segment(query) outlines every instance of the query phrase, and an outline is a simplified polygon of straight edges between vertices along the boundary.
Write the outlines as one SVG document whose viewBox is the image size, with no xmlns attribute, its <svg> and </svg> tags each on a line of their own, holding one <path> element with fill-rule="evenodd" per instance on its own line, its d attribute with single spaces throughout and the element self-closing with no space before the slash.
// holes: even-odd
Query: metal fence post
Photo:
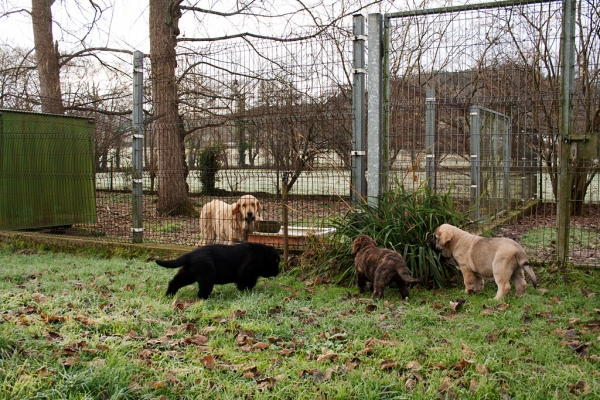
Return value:
<svg viewBox="0 0 600 400">
<path fill-rule="evenodd" d="M 470 192 L 470 205 L 473 211 L 472 212 L 471 218 L 478 221 L 481 217 L 479 200 L 481 195 L 481 165 L 480 142 L 480 124 L 479 107 L 473 105 L 470 110 L 471 123 L 470 144 L 470 173 L 471 177 Z"/>
<path fill-rule="evenodd" d="M 383 126 L 383 19 L 383 15 L 378 13 L 368 14 L 368 68 L 369 72 L 368 87 L 368 140 L 367 161 L 368 167 L 367 184 L 368 203 L 373 206 L 378 205 L 377 199 L 381 195 L 382 191 Z"/>
<path fill-rule="evenodd" d="M 356 14 L 353 18 L 353 32 L 354 36 L 353 47 L 353 62 L 354 66 L 353 75 L 353 137 L 351 154 L 352 172 L 352 181 L 351 196 L 354 204 L 364 200 L 366 196 L 365 173 L 365 82 L 366 75 L 365 64 L 365 23 L 363 14 Z"/>
<path fill-rule="evenodd" d="M 139 51 L 135 51 L 133 57 L 133 104 L 132 127 L 132 213 L 132 243 L 141 243 L 143 240 L 143 208 L 142 204 L 143 188 L 143 143 L 144 137 L 143 114 L 143 53 Z"/>
<path fill-rule="evenodd" d="M 571 146 L 570 142 L 572 131 L 573 102 L 572 100 L 574 84 L 575 20 L 575 0 L 564 0 L 563 5 L 562 33 L 561 37 L 560 60 L 562 72 L 561 77 L 561 105 L 559 117 L 559 127 L 560 151 L 557 202 L 557 234 L 556 238 L 557 264 L 562 265 L 567 264 L 569 251 L 569 236 L 571 189 L 571 163 L 570 156 Z"/>
<path fill-rule="evenodd" d="M 426 89 L 426 97 L 425 101 L 426 107 L 426 136 L 425 140 L 426 152 L 426 163 L 425 167 L 426 171 L 426 181 L 427 179 L 429 189 L 434 193 L 435 187 L 435 90 L 430 88 Z"/>
</svg>

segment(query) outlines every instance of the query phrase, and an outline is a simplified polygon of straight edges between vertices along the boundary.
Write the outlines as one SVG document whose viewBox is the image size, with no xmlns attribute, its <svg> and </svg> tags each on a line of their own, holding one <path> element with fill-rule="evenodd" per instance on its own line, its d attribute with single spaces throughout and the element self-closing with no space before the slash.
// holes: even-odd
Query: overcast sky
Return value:
<svg viewBox="0 0 600 400">
<path fill-rule="evenodd" d="M 148 0 L 94 0 L 98 5 L 115 4 L 104 12 L 93 37 L 94 45 L 127 49 L 138 49 L 145 52 L 149 52 L 148 25 Z M 89 0 L 56 0 L 52 7 L 53 17 L 58 23 L 53 29 L 54 39 L 59 41 L 59 46 L 64 51 L 68 50 L 70 45 L 76 42 L 77 37 L 70 36 L 69 32 L 74 32 L 79 36 L 85 35 L 86 29 L 81 27 L 90 21 L 92 16 L 89 12 L 91 8 Z M 0 19 L 2 43 L 22 45 L 29 48 L 33 47 L 33 33 L 29 14 L 23 12 L 9 15 Z M 31 9 L 31 0 L 0 0 L 4 10 Z M 81 8 L 77 7 L 78 2 L 82 4 Z M 81 9 L 85 10 L 86 14 L 82 13 Z"/>
<path fill-rule="evenodd" d="M 93 0 L 105 10 L 93 34 L 86 43 L 90 45 L 149 52 L 148 0 Z M 213 37 L 245 31 L 269 33 L 281 26 L 290 26 L 265 18 L 261 19 L 259 27 L 253 18 L 230 17 L 226 18 L 210 16 L 184 11 L 184 15 L 180 21 L 181 37 Z M 83 27 L 92 20 L 90 0 L 55 0 L 52 10 L 56 23 L 53 30 L 54 39 L 58 41 L 60 51 L 67 52 L 74 48 L 80 49 L 76 41 L 88 32 Z M 33 36 L 30 17 L 27 12 L 15 13 L 19 9 L 31 10 L 31 0 L 0 0 L 0 15 L 8 12 L 12 14 L 0 16 L 0 44 L 19 45 L 28 48 L 33 48 Z M 204 0 L 191 2 L 201 7 L 210 8 L 220 11 L 230 11 L 234 4 L 233 0 Z M 286 0 L 274 0 L 278 5 L 278 12 L 284 12 Z M 328 12 L 335 13 L 336 0 L 324 0 L 332 5 Z M 387 5 L 397 6 L 406 1 L 388 0 Z M 302 16 L 296 14 L 294 24 L 303 25 Z M 304 0 L 305 5 L 321 0 Z M 313 24 L 309 20 L 305 24 Z M 203 21 L 197 21 L 200 16 Z M 185 0 L 184 4 L 191 3 Z"/>
</svg>

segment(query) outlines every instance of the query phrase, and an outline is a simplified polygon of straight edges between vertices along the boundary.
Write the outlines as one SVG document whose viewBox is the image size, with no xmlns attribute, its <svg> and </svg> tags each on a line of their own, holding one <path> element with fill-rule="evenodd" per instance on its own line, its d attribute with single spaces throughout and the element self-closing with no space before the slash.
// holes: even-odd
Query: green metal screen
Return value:
<svg viewBox="0 0 600 400">
<path fill-rule="evenodd" d="M 96 208 L 93 134 L 95 122 L 87 118 L 73 117 L 4 110 L 0 110 L 0 229 L 18 229 L 65 226 L 96 221 Z"/>
</svg>

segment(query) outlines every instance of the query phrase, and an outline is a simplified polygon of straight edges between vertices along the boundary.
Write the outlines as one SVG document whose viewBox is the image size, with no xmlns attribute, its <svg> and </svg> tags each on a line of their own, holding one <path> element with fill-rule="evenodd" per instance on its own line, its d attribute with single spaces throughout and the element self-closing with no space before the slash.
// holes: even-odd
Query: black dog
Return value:
<svg viewBox="0 0 600 400">
<path fill-rule="evenodd" d="M 236 283 L 238 290 L 249 290 L 255 286 L 259 277 L 275 277 L 279 272 L 280 255 L 274 247 L 261 244 L 247 242 L 235 245 L 213 244 L 200 247 L 172 261 L 155 260 L 158 265 L 168 268 L 176 268 L 181 267 L 175 276 L 169 283 L 166 295 L 173 296 L 179 289 L 197 281 L 199 288 L 198 297 L 204 299 L 209 297 L 215 284 Z"/>
</svg>

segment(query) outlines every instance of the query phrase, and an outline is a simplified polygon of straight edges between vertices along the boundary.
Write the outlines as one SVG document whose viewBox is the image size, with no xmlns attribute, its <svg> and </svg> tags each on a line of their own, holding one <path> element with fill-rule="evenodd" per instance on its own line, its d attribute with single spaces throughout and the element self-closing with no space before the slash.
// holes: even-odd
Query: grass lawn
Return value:
<svg viewBox="0 0 600 400">
<path fill-rule="evenodd" d="M 536 291 L 530 284 L 524 297 L 516 298 L 513 291 L 504 301 L 495 301 L 496 285 L 488 284 L 482 294 L 467 296 L 460 288 L 432 291 L 413 287 L 410 301 L 402 302 L 396 288 L 387 289 L 384 301 L 359 297 L 356 287 L 340 287 L 289 272 L 270 280 L 261 279 L 253 292 L 238 292 L 234 285 L 217 286 L 208 301 L 196 300 L 196 286 L 184 287 L 173 300 L 164 296 L 166 285 L 175 272 L 141 260 L 99 259 L 88 256 L 0 249 L 0 399 L 8 399 L 319 399 L 409 399 L 451 398 L 488 399 L 600 398 L 600 270 L 536 270 L 540 286 Z"/>
</svg>

